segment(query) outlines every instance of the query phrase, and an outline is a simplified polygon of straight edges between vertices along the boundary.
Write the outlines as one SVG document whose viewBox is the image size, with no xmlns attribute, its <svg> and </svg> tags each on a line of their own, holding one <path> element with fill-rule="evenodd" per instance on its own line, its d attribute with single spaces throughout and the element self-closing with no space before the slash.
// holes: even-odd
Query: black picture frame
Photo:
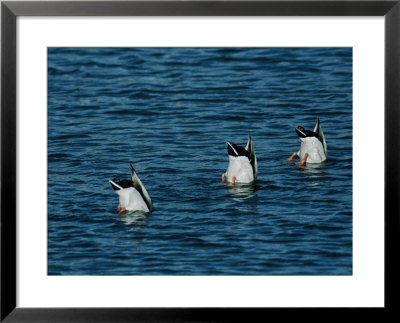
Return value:
<svg viewBox="0 0 400 323">
<path fill-rule="evenodd" d="M 384 174 L 385 196 L 385 308 L 365 309 L 369 318 L 379 317 L 379 321 L 396 313 L 399 304 L 396 296 L 399 290 L 399 233 L 400 229 L 399 208 L 399 180 L 400 78 L 400 0 L 390 1 L 385 0 L 375 1 L 362 0 L 352 1 L 319 0 L 309 1 L 272 1 L 268 0 L 250 1 L 147 1 L 1 1 L 1 282 L 1 318 L 1 322 L 169 322 L 202 322 L 206 321 L 219 322 L 249 322 L 270 319 L 276 314 L 282 320 L 295 313 L 297 319 L 312 319 L 316 316 L 308 311 L 316 309 L 284 308 L 118 308 L 21 308 L 16 306 L 17 293 L 16 278 L 16 202 L 17 185 L 16 180 L 16 112 L 16 43 L 17 39 L 16 20 L 18 16 L 382 16 L 385 20 L 385 166 Z M 324 318 L 334 319 L 342 317 L 342 313 L 336 314 L 338 309 L 325 308 Z M 371 163 L 367 155 L 364 162 Z M 353 309 L 342 309 L 348 313 Z"/>
</svg>

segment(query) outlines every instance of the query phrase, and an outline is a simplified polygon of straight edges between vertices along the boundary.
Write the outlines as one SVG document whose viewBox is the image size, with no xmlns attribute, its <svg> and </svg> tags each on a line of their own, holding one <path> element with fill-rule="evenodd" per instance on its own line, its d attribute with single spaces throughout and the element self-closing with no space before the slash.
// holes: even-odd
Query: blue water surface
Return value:
<svg viewBox="0 0 400 323">
<path fill-rule="evenodd" d="M 48 48 L 48 275 L 352 275 L 352 48 Z M 258 178 L 256 185 L 234 186 L 221 184 L 221 176 L 228 164 L 226 141 L 246 145 L 248 135 L 252 136 L 258 160 Z M 140 213 L 117 214 L 118 198 L 107 180 L 116 178 L 130 179 L 131 162 L 154 201 L 154 211 L 148 215 Z M 300 143 L 294 128 L 299 125 L 312 130 L 319 116 L 328 146 L 328 161 L 320 165 L 300 167 L 285 160 L 299 148 Z"/>
</svg>

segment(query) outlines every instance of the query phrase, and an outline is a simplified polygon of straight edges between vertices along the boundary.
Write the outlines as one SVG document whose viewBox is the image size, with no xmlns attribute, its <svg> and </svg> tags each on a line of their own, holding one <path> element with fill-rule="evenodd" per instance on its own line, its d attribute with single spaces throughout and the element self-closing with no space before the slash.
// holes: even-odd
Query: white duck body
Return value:
<svg viewBox="0 0 400 323">
<path fill-rule="evenodd" d="M 325 161 L 326 159 L 326 154 L 323 146 L 321 142 L 315 137 L 308 137 L 306 138 L 300 138 L 301 144 L 299 152 L 297 153 L 300 159 L 303 159 L 306 153 L 310 154 L 309 155 L 306 162 L 309 163 L 320 163 Z"/>
<path fill-rule="evenodd" d="M 226 173 L 226 178 L 227 182 L 232 182 L 232 178 L 235 177 L 235 183 L 250 183 L 256 180 L 258 172 L 257 161 L 253 144 L 249 135 L 248 141 L 245 147 L 241 147 L 231 143 L 227 143 L 228 147 L 228 152 L 229 162 L 228 167 Z"/>
<path fill-rule="evenodd" d="M 235 156 L 229 156 L 229 161 L 228 168 L 226 172 L 226 178 L 228 182 L 232 182 L 232 179 L 235 175 L 237 183 L 249 183 L 255 180 L 253 173 L 253 169 L 250 163 L 248 157 L 244 156 L 233 157 Z"/>
<path fill-rule="evenodd" d="M 137 211 L 150 212 L 150 211 L 146 203 L 140 193 L 133 187 L 128 187 L 130 188 L 126 188 L 116 191 L 116 192 L 119 196 L 119 200 L 121 208 L 125 208 L 128 211 Z"/>
<path fill-rule="evenodd" d="M 308 163 L 320 163 L 324 162 L 327 158 L 327 147 L 325 139 L 320 123 L 319 118 L 317 118 L 316 124 L 312 132 L 308 131 L 301 127 L 295 128 L 301 142 L 300 149 L 297 153 L 300 159 L 304 159 L 306 152 L 309 155 L 306 161 Z"/>
<path fill-rule="evenodd" d="M 129 211 L 136 211 L 151 212 L 153 208 L 152 203 L 151 197 L 142 183 L 138 177 L 132 165 L 130 165 L 131 171 L 131 180 L 124 180 L 116 182 L 110 180 L 111 185 L 115 191 L 119 196 L 120 207 Z"/>
</svg>

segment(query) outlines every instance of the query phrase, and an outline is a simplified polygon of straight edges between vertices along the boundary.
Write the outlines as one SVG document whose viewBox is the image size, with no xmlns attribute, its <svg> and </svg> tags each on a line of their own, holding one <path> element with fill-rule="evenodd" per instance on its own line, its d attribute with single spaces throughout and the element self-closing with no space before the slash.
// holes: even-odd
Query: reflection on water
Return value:
<svg viewBox="0 0 400 323">
<path fill-rule="evenodd" d="M 149 214 L 141 211 L 128 211 L 122 214 L 121 213 L 120 219 L 125 225 L 129 226 L 131 231 L 137 231 L 143 229 L 147 223 L 149 218 Z"/>
<path fill-rule="evenodd" d="M 231 195 L 232 199 L 236 201 L 242 201 L 250 198 L 256 195 L 256 193 L 261 187 L 254 183 L 249 183 L 251 184 L 238 184 L 234 185 L 228 184 L 224 185 L 227 187 L 228 191 Z"/>
<path fill-rule="evenodd" d="M 326 180 L 328 168 L 327 167 L 327 161 L 324 162 L 319 164 L 307 164 L 303 166 L 300 166 L 301 174 L 307 178 L 307 186 L 317 187 L 321 186 L 326 185 Z"/>
<path fill-rule="evenodd" d="M 322 163 L 314 164 L 310 163 L 303 166 L 299 166 L 303 174 L 308 175 L 324 175 L 326 172 L 326 167 L 328 163 L 327 161 L 326 161 Z"/>
</svg>

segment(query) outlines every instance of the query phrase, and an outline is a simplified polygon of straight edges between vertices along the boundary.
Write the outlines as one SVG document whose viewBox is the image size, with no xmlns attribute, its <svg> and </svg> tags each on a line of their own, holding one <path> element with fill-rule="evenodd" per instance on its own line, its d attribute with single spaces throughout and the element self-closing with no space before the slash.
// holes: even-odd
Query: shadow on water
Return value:
<svg viewBox="0 0 400 323">
<path fill-rule="evenodd" d="M 120 220 L 128 227 L 130 231 L 138 231 L 143 229 L 146 225 L 148 221 L 150 216 L 148 213 L 141 211 L 128 211 L 120 215 Z"/>
</svg>

